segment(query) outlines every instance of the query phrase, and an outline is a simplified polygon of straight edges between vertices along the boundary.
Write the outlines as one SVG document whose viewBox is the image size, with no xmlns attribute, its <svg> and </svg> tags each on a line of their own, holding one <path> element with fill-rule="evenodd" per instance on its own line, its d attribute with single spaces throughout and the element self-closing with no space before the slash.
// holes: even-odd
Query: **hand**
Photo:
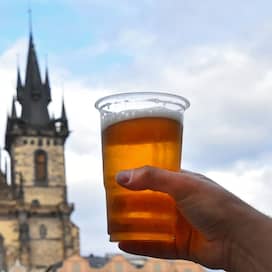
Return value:
<svg viewBox="0 0 272 272">
<path fill-rule="evenodd" d="M 169 244 L 169 246 L 161 245 L 156 242 L 136 242 L 124 241 L 119 243 L 119 247 L 126 252 L 154 257 L 167 258 L 179 258 L 193 261 L 211 268 L 216 268 L 225 269 L 229 271 L 272 271 L 270 263 L 270 257 L 265 258 L 268 252 L 264 252 L 263 248 L 268 248 L 271 253 L 272 247 L 272 239 L 259 239 L 266 233 L 271 238 L 272 226 L 271 219 L 260 213 L 232 194 L 205 176 L 187 171 L 173 172 L 152 167 L 144 167 L 142 168 L 120 172 L 116 178 L 119 184 L 131 190 L 141 190 L 148 189 L 167 193 L 175 199 L 180 215 L 177 226 L 175 244 Z M 259 234 L 258 239 L 252 238 Z M 257 248 L 257 254 L 255 254 Z"/>
</svg>

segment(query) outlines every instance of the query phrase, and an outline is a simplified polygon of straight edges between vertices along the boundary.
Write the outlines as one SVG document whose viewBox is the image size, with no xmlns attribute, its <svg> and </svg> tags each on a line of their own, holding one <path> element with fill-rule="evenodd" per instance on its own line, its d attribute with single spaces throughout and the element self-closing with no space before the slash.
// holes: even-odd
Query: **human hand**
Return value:
<svg viewBox="0 0 272 272">
<path fill-rule="evenodd" d="M 266 232 L 271 236 L 272 226 L 271 219 L 263 215 L 229 192 L 205 176 L 187 171 L 173 172 L 152 167 L 144 167 L 128 171 L 124 171 L 119 173 L 116 178 L 119 184 L 131 190 L 143 190 L 148 189 L 167 193 L 175 199 L 180 215 L 178 219 L 175 243 L 167 246 L 161 244 L 157 242 L 135 242 L 125 241 L 118 243 L 121 250 L 136 254 L 164 258 L 184 259 L 196 262 L 211 268 L 218 268 L 225 269 L 229 271 L 270 271 L 260 269 L 260 257 L 265 262 L 267 261 L 260 252 L 250 254 L 253 247 L 263 247 L 264 243 L 251 239 L 253 233 L 256 234 L 256 230 L 261 229 Z M 266 246 L 271 250 L 272 246 L 272 242 Z M 252 264 L 256 265 L 256 270 L 252 270 Z"/>
</svg>

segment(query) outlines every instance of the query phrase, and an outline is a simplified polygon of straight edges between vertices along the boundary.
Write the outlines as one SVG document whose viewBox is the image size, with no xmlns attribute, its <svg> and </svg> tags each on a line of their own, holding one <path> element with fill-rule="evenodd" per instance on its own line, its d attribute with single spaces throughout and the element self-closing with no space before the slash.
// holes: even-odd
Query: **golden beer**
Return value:
<svg viewBox="0 0 272 272">
<path fill-rule="evenodd" d="M 122 170 L 131 169 L 147 165 L 153 166 L 175 171 L 179 171 L 180 167 L 181 157 L 183 125 L 180 112 L 170 111 L 160 107 L 153 110 L 128 110 L 124 112 L 102 117 L 102 142 L 104 183 L 106 194 L 107 206 L 108 231 L 111 241 L 116 241 L 133 240 L 170 242 L 175 240 L 175 230 L 177 222 L 177 210 L 174 200 L 167 194 L 148 190 L 140 191 L 133 191 L 123 188 L 116 182 L 115 177 L 118 172 Z"/>
</svg>

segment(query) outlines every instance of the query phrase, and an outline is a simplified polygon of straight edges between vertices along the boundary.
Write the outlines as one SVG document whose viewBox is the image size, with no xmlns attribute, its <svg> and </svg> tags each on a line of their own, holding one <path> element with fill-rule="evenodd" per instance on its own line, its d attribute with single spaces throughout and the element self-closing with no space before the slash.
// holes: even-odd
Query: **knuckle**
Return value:
<svg viewBox="0 0 272 272">
<path fill-rule="evenodd" d="M 151 166 L 145 165 L 147 166 L 142 167 L 142 178 L 146 180 L 149 180 L 153 175 L 154 177 L 155 168 Z"/>
</svg>

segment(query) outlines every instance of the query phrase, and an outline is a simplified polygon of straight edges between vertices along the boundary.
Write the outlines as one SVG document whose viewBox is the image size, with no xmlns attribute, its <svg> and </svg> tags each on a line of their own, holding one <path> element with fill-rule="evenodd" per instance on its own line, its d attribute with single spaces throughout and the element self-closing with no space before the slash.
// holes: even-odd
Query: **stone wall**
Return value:
<svg viewBox="0 0 272 272">
<path fill-rule="evenodd" d="M 63 232 L 63 224 L 61 220 L 57 217 L 53 218 L 31 217 L 28 222 L 30 227 L 30 236 L 31 262 L 32 266 L 47 266 L 49 264 L 61 261 L 64 257 Z"/>
<path fill-rule="evenodd" d="M 46 239 L 48 240 L 35 240 L 31 242 L 31 262 L 32 266 L 41 266 L 48 267 L 48 264 L 50 264 L 58 262 L 62 260 L 64 256 L 63 255 L 63 242 L 60 240 L 53 240 L 55 239 L 50 240 Z"/>
<path fill-rule="evenodd" d="M 65 170 L 64 149 L 61 139 L 56 139 L 48 137 L 26 137 L 22 136 L 17 138 L 11 149 L 11 154 L 14 170 L 15 183 L 19 185 L 20 183 L 20 173 L 22 174 L 24 189 L 24 195 L 26 203 L 30 203 L 34 200 L 38 200 L 40 204 L 51 205 L 55 205 L 64 202 L 66 198 Z M 47 154 L 47 166 L 48 186 L 45 187 L 41 186 L 33 187 L 35 184 L 35 170 L 34 155 L 36 150 L 44 150 Z"/>
<path fill-rule="evenodd" d="M 4 239 L 4 243 L 6 259 L 6 265 L 9 266 L 14 263 L 18 255 L 19 249 L 19 228 L 18 224 L 17 219 L 0 218 L 0 232 Z"/>
<path fill-rule="evenodd" d="M 20 136 L 15 139 L 11 146 L 10 151 L 13 177 L 15 182 L 19 187 L 22 182 L 23 187 L 24 199 L 13 203 L 19 212 L 11 216 L 6 212 L 0 219 L 0 232 L 3 236 L 6 249 L 6 258 L 8 267 L 14 266 L 17 259 L 26 267 L 30 264 L 32 268 L 30 272 L 38 272 L 43 271 L 51 264 L 62 261 L 63 259 L 76 253 L 79 254 L 79 232 L 78 227 L 71 222 L 69 213 L 73 210 L 67 202 L 66 188 L 64 148 L 62 139 L 51 137 L 32 137 Z M 35 181 L 35 151 L 42 150 L 46 152 L 47 158 L 47 181 Z M 19 226 L 19 222 L 25 224 L 28 230 L 24 237 L 20 243 Z"/>
</svg>

